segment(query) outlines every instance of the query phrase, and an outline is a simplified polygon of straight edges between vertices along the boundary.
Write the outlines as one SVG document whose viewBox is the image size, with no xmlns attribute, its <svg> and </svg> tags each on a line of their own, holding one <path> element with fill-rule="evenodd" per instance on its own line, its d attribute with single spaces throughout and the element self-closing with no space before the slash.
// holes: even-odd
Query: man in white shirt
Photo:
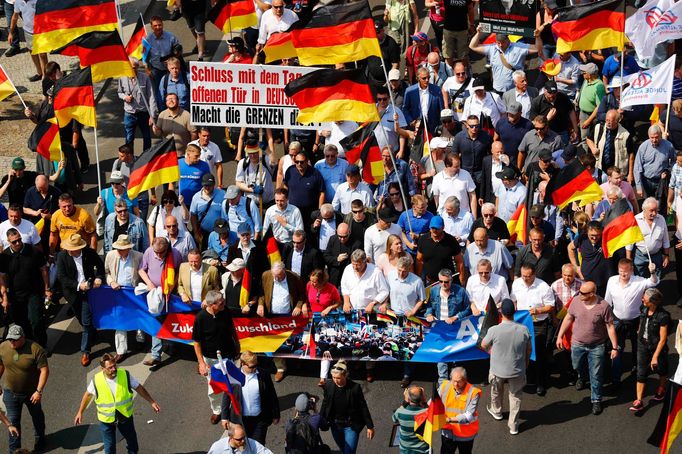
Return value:
<svg viewBox="0 0 682 454">
<path fill-rule="evenodd" d="M 467 246 L 464 258 L 467 267 L 472 275 L 476 273 L 478 262 L 483 259 L 487 259 L 492 264 L 492 271 L 506 279 L 509 275 L 509 271 L 513 265 L 513 259 L 507 248 L 499 242 L 488 237 L 488 230 L 484 227 L 479 227 L 474 232 L 474 242 Z"/>
<path fill-rule="evenodd" d="M 471 305 L 472 313 L 477 316 L 486 311 L 490 296 L 496 304 L 499 307 L 503 299 L 510 298 L 505 279 L 501 276 L 492 272 L 492 264 L 488 259 L 483 258 L 478 261 L 475 274 L 473 271 L 467 282 L 466 289 L 472 304 Z"/>
<path fill-rule="evenodd" d="M 536 361 L 529 368 L 528 373 L 537 386 L 536 391 L 539 396 L 545 396 L 549 372 L 546 359 L 547 355 L 547 342 L 548 328 L 552 313 L 555 308 L 555 299 L 552 291 L 548 284 L 536 277 L 534 265 L 529 264 L 523 264 L 520 271 L 521 276 L 513 282 L 510 297 L 516 304 L 518 310 L 528 310 L 533 318 Z"/>
<path fill-rule="evenodd" d="M 399 225 L 395 223 L 397 220 L 390 206 L 383 206 L 378 212 L 378 219 L 377 223 L 372 225 L 365 230 L 364 237 L 364 250 L 370 263 L 376 263 L 376 259 L 383 253 L 386 252 L 386 244 L 388 237 L 392 234 L 401 238 L 402 230 Z"/>
<path fill-rule="evenodd" d="M 642 211 L 634 217 L 645 239 L 633 245 L 626 246 L 626 257 L 633 260 L 636 274 L 640 276 L 649 277 L 649 272 L 648 267 L 650 254 L 651 260 L 656 266 L 657 278 L 661 278 L 662 269 L 667 267 L 669 263 L 670 242 L 665 219 L 662 215 L 658 214 L 659 203 L 654 197 L 648 197 L 642 204 Z"/>
<path fill-rule="evenodd" d="M 460 246 L 464 247 L 471 232 L 471 230 L 474 220 L 470 212 L 467 212 L 460 209 L 460 200 L 455 196 L 450 196 L 445 200 L 444 209 L 440 216 L 444 219 L 445 232 L 451 235 L 459 242 Z"/>
<path fill-rule="evenodd" d="M 633 352 L 637 352 L 637 336 L 643 296 L 646 289 L 657 286 L 659 281 L 656 272 L 656 264 L 650 262 L 648 268 L 650 275 L 648 279 L 634 275 L 634 266 L 632 260 L 622 258 L 618 263 L 618 274 L 608 279 L 604 300 L 612 307 L 614 316 L 614 324 L 618 341 L 617 349 L 622 352 L 625 346 L 626 340 L 630 340 Z M 612 386 L 617 387 L 621 384 L 622 366 L 622 356 L 620 353 L 612 362 Z M 633 357 L 633 367 L 636 367 L 636 353 Z"/>
<path fill-rule="evenodd" d="M 206 162 L 216 178 L 218 188 L 224 188 L 223 179 L 222 154 L 217 144 L 211 141 L 211 136 L 210 129 L 205 126 L 199 127 L 199 134 L 198 139 L 189 143 L 199 147 L 201 151 L 200 160 Z"/>
<path fill-rule="evenodd" d="M 351 203 L 355 200 L 362 200 L 364 207 L 373 207 L 375 202 L 372 191 L 368 184 L 361 180 L 360 169 L 357 165 L 351 164 L 346 169 L 346 182 L 338 185 L 331 203 L 335 210 L 344 215 L 344 216 L 351 212 Z"/>
<path fill-rule="evenodd" d="M 339 147 L 333 144 L 327 143 L 324 147 L 324 158 L 319 160 L 315 163 L 314 168 L 320 172 L 325 184 L 325 200 L 328 204 L 333 200 L 338 186 L 345 181 L 345 176 L 348 165 L 346 159 L 339 159 Z"/>
<path fill-rule="evenodd" d="M 0 224 L 0 242 L 3 250 L 10 247 L 7 237 L 7 232 L 10 228 L 14 228 L 20 233 L 23 244 L 27 244 L 35 246 L 38 250 L 42 251 L 41 239 L 34 224 L 27 220 L 23 219 L 23 209 L 21 205 L 11 205 L 8 210 L 8 219 Z"/>
<path fill-rule="evenodd" d="M 286 31 L 290 26 L 298 20 L 298 15 L 289 9 L 285 8 L 284 0 L 273 0 L 271 8 L 263 13 L 260 21 L 259 34 L 256 47 L 256 54 L 260 53 L 267 41 L 273 33 Z"/>
<path fill-rule="evenodd" d="M 293 233 L 297 230 L 303 230 L 304 226 L 301 214 L 298 208 L 288 203 L 288 190 L 285 188 L 278 188 L 275 192 L 275 204 L 266 210 L 263 223 L 263 234 L 265 235 L 271 226 L 274 238 L 280 243 L 287 243 L 292 241 Z"/>
<path fill-rule="evenodd" d="M 469 172 L 461 168 L 461 161 L 458 155 L 452 154 L 447 154 L 444 159 L 445 169 L 435 175 L 433 179 L 432 188 L 432 192 L 437 208 L 437 212 L 442 212 L 447 198 L 451 196 L 456 196 L 461 203 L 460 209 L 466 212 L 471 212 L 475 219 L 477 212 L 476 192 L 475 192 L 476 186 Z"/>
<path fill-rule="evenodd" d="M 385 314 L 387 307 L 387 301 L 389 294 L 389 290 L 388 285 L 380 269 L 373 264 L 368 262 L 367 256 L 363 250 L 357 249 L 351 255 L 351 264 L 346 267 L 343 273 L 341 281 L 341 292 L 343 296 L 343 310 L 348 313 L 352 310 L 364 310 L 369 313 L 376 310 Z"/>
<path fill-rule="evenodd" d="M 334 145 L 338 151 L 338 157 L 343 158 L 345 157 L 345 149 L 340 145 L 340 140 L 348 136 L 356 130 L 357 130 L 359 125 L 353 121 L 334 121 L 336 122 L 324 123 L 322 128 L 319 132 L 319 136 L 325 138 L 325 150 L 327 145 Z"/>
</svg>

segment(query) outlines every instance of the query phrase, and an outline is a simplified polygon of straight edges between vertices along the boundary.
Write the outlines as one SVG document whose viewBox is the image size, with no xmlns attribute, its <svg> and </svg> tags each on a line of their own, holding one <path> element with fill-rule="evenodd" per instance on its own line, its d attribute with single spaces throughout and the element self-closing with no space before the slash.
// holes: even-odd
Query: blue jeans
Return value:
<svg viewBox="0 0 682 454">
<path fill-rule="evenodd" d="M 447 381 L 449 378 L 449 368 L 450 364 L 445 362 L 438 362 L 437 364 L 437 368 L 439 384 L 442 381 Z"/>
<path fill-rule="evenodd" d="M 4 1 L 4 9 L 7 25 L 8 32 L 10 31 L 11 21 L 14 11 L 14 5 Z M 19 48 L 20 43 L 19 38 L 18 28 L 15 26 L 13 39 L 9 46 Z"/>
<path fill-rule="evenodd" d="M 79 295 L 72 306 L 72 308 L 83 329 L 81 340 L 80 352 L 90 354 L 90 349 L 96 337 L 96 331 L 92 325 L 92 314 L 85 295 Z"/>
<path fill-rule="evenodd" d="M 137 112 L 133 114 L 124 111 L 124 121 L 125 137 L 126 143 L 130 143 L 134 141 L 136 127 L 139 127 L 143 140 L 143 150 L 148 150 L 151 146 L 151 130 L 149 124 L 149 113 L 145 112 Z"/>
<path fill-rule="evenodd" d="M 117 423 L 106 423 L 100 422 L 100 429 L 103 441 L 105 454 L 116 454 L 116 427 L 118 427 L 119 431 L 126 441 L 128 454 L 137 454 L 139 447 L 133 419 L 132 417 Z"/>
<path fill-rule="evenodd" d="M 152 359 L 159 360 L 161 360 L 162 354 L 162 345 L 163 347 L 162 341 L 160 338 L 153 336 L 152 335 L 151 352 Z"/>
<path fill-rule="evenodd" d="M 573 368 L 577 371 L 580 379 L 584 381 L 588 372 L 591 390 L 591 402 L 601 402 L 602 374 L 603 363 L 605 355 L 605 344 L 589 345 L 573 344 L 571 347 L 571 352 Z"/>
<path fill-rule="evenodd" d="M 22 446 L 21 437 L 22 433 L 21 424 L 22 405 L 26 405 L 33 422 L 34 428 L 34 433 L 36 438 L 45 436 L 45 417 L 40 402 L 36 404 L 31 403 L 30 398 L 30 394 L 14 394 L 11 390 L 4 388 L 2 397 L 7 411 L 7 416 L 10 421 L 19 431 L 20 437 L 14 437 L 9 434 L 9 453 L 11 454 Z"/>
<path fill-rule="evenodd" d="M 354 454 L 356 453 L 360 432 L 356 432 L 352 427 L 340 427 L 332 424 L 330 428 L 334 440 L 339 447 L 342 454 Z"/>
</svg>

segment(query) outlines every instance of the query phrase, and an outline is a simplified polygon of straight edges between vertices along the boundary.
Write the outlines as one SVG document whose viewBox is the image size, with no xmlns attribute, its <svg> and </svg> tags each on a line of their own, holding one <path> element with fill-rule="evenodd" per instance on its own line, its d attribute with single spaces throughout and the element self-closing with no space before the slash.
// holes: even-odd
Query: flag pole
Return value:
<svg viewBox="0 0 682 454">
<path fill-rule="evenodd" d="M 6 75 L 7 79 L 11 85 L 21 102 L 24 108 L 25 109 L 29 109 L 28 108 L 22 97 L 18 91 L 16 87 L 6 71 L 4 69 L 0 63 L 0 70 Z"/>
<path fill-rule="evenodd" d="M 97 128 L 96 126 L 92 129 L 94 130 L 95 148 L 96 160 L 97 172 L 98 190 L 98 194 L 100 194 L 102 190 L 101 180 L 100 165 L 99 153 L 97 135 Z"/>
</svg>

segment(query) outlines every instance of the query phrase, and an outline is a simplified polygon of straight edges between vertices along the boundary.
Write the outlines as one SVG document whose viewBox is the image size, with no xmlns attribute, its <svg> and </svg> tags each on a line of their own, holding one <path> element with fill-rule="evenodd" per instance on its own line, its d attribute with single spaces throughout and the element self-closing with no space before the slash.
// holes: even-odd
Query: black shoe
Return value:
<svg viewBox="0 0 682 454">
<path fill-rule="evenodd" d="M 12 46 L 5 52 L 5 56 L 7 57 L 11 57 L 20 53 L 20 49 L 21 48 Z"/>
<path fill-rule="evenodd" d="M 601 402 L 593 402 L 592 405 L 592 413 L 593 415 L 597 415 L 601 414 L 603 410 L 602 407 Z"/>
<path fill-rule="evenodd" d="M 37 453 L 41 451 L 45 448 L 46 443 L 45 436 L 38 436 L 40 437 L 36 437 L 33 449 L 33 453 Z"/>
<path fill-rule="evenodd" d="M 537 386 L 536 390 L 536 394 L 541 397 L 546 395 L 546 389 L 542 386 Z"/>
<path fill-rule="evenodd" d="M 174 10 L 173 11 L 170 15 L 170 20 L 172 21 L 176 21 L 182 17 L 182 15 L 178 9 Z"/>
<path fill-rule="evenodd" d="M 575 383 L 575 387 L 578 392 L 587 388 L 587 385 L 582 379 L 578 378 Z"/>
<path fill-rule="evenodd" d="M 198 46 L 194 46 L 194 47 L 191 52 L 193 54 L 197 54 L 198 52 Z"/>
<path fill-rule="evenodd" d="M 36 74 L 32 76 L 27 79 L 31 82 L 36 82 L 42 79 L 42 76 L 38 74 Z"/>
</svg>

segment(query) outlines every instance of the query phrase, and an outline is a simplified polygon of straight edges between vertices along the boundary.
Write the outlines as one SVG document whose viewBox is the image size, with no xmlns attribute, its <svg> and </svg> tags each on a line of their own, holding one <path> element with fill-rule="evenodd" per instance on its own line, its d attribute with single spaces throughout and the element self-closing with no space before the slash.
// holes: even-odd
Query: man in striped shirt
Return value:
<svg viewBox="0 0 682 454">
<path fill-rule="evenodd" d="M 415 454 L 429 453 L 429 445 L 425 442 L 416 437 L 414 430 L 415 424 L 415 415 L 425 411 L 426 401 L 423 388 L 416 386 L 410 386 L 405 392 L 405 400 L 406 404 L 399 407 L 394 413 L 392 417 L 393 422 L 400 424 L 399 433 L 399 442 L 400 452 L 407 452 Z"/>
</svg>

